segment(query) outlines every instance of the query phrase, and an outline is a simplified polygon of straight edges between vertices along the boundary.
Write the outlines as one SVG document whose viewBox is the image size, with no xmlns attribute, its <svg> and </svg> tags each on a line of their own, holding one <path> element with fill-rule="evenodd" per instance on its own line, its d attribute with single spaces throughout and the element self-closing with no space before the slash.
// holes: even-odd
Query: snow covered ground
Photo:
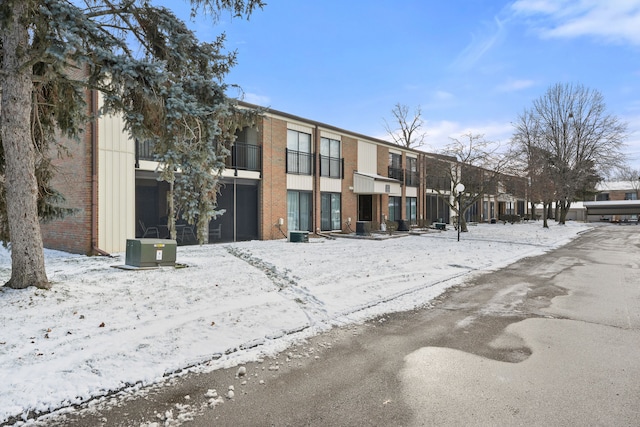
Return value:
<svg viewBox="0 0 640 427">
<path fill-rule="evenodd" d="M 124 252 L 114 258 L 81 256 L 46 250 L 47 275 L 54 285 L 50 291 L 0 289 L 0 425 L 15 416 L 44 412 L 89 400 L 116 390 L 154 383 L 188 367 L 192 370 L 216 369 L 235 365 L 284 350 L 289 344 L 336 326 L 362 321 L 385 313 L 421 306 L 470 275 L 500 268 L 524 257 L 537 255 L 564 244 L 592 225 L 575 223 L 543 229 L 541 223 L 471 226 L 458 243 L 456 230 L 380 240 L 346 239 L 312 239 L 310 243 L 289 243 L 284 240 L 178 247 L 177 261 L 189 267 L 128 271 L 111 267 L 124 264 Z M 10 278 L 10 254 L 0 249 L 0 283 Z"/>
</svg>

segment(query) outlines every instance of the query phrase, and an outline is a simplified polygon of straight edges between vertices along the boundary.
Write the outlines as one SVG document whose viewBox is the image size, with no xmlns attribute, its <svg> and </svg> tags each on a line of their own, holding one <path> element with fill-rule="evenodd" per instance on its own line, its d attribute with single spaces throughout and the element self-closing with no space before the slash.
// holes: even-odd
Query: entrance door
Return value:
<svg viewBox="0 0 640 427">
<path fill-rule="evenodd" d="M 358 221 L 373 221 L 373 199 L 372 195 L 359 195 L 358 200 Z"/>
</svg>

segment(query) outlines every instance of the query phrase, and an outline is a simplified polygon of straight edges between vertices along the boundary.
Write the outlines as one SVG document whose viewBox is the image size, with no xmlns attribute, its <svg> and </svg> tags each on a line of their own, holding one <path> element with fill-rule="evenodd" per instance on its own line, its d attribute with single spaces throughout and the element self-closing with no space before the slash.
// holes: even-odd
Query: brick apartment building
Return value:
<svg viewBox="0 0 640 427">
<path fill-rule="evenodd" d="M 448 206 L 435 191 L 435 185 L 451 194 L 451 183 L 444 178 L 430 175 L 429 160 L 450 161 L 453 168 L 456 162 L 421 151 L 401 147 L 388 142 L 268 108 L 255 128 L 246 128 L 239 134 L 222 176 L 222 185 L 217 205 L 226 212 L 210 223 L 212 241 L 234 241 L 283 238 L 292 230 L 319 232 L 353 231 L 358 220 L 370 223 L 374 228 L 387 221 L 402 221 L 407 224 L 449 222 L 452 215 Z M 89 129 L 81 143 L 69 142 L 73 157 L 58 160 L 59 169 L 54 184 L 66 196 L 68 206 L 75 209 L 75 215 L 42 225 L 45 247 L 86 254 L 123 252 L 126 248 L 126 239 L 144 236 L 143 228 L 154 227 L 152 237 L 166 234 L 167 197 L 168 183 L 158 180 L 157 163 L 153 161 L 150 144 L 134 141 L 123 130 L 123 122 L 118 116 L 103 116 Z M 483 196 L 467 213 L 467 221 L 486 221 L 505 213 L 526 214 L 525 193 L 510 194 L 504 188 L 499 194 Z M 98 108 L 100 95 L 91 95 L 91 107 Z"/>
</svg>

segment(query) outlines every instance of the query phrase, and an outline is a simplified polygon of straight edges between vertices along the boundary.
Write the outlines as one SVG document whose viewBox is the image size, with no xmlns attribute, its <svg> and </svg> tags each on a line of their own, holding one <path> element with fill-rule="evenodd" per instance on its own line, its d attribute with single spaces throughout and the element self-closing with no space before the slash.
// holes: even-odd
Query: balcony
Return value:
<svg viewBox="0 0 640 427">
<path fill-rule="evenodd" d="M 419 186 L 420 181 L 419 178 L 419 173 L 415 171 L 406 171 L 405 176 L 405 185 L 415 187 Z"/>
<path fill-rule="evenodd" d="M 320 155 L 320 176 L 325 177 L 340 179 L 343 177 L 343 169 L 344 159 L 336 157 L 324 156 Z"/>
<path fill-rule="evenodd" d="M 231 148 L 231 155 L 226 158 L 225 165 L 227 169 L 243 170 L 250 171 L 261 171 L 261 147 L 240 142 L 236 142 Z M 139 141 L 137 146 L 136 161 L 136 166 L 140 160 L 156 161 L 154 154 L 154 149 L 153 142 L 149 141 Z"/>
<path fill-rule="evenodd" d="M 145 160 L 154 161 L 155 159 L 153 152 L 154 146 L 153 142 L 149 141 L 138 141 L 137 147 L 136 158 L 136 164 L 140 160 Z"/>
<path fill-rule="evenodd" d="M 314 155 L 311 153 L 303 152 L 292 150 L 286 149 L 286 160 L 287 158 L 286 169 L 287 173 L 291 174 L 308 175 L 312 175 L 313 169 L 313 163 Z"/>
<path fill-rule="evenodd" d="M 400 168 L 389 166 L 388 169 L 388 177 L 391 178 L 395 179 L 402 182 L 403 180 L 404 170 Z"/>
<path fill-rule="evenodd" d="M 226 162 L 226 167 L 230 169 L 252 171 L 261 171 L 261 148 L 260 146 L 236 142 L 231 149 L 231 156 L 227 157 Z"/>
</svg>

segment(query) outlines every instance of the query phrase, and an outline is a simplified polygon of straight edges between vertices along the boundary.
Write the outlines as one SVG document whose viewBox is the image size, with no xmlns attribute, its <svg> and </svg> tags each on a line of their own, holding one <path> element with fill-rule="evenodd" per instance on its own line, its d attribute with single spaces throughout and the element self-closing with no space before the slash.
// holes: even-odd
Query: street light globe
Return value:
<svg viewBox="0 0 640 427">
<path fill-rule="evenodd" d="M 464 192 L 465 188 L 464 184 L 460 183 L 458 183 L 455 188 L 458 194 Z"/>
</svg>

